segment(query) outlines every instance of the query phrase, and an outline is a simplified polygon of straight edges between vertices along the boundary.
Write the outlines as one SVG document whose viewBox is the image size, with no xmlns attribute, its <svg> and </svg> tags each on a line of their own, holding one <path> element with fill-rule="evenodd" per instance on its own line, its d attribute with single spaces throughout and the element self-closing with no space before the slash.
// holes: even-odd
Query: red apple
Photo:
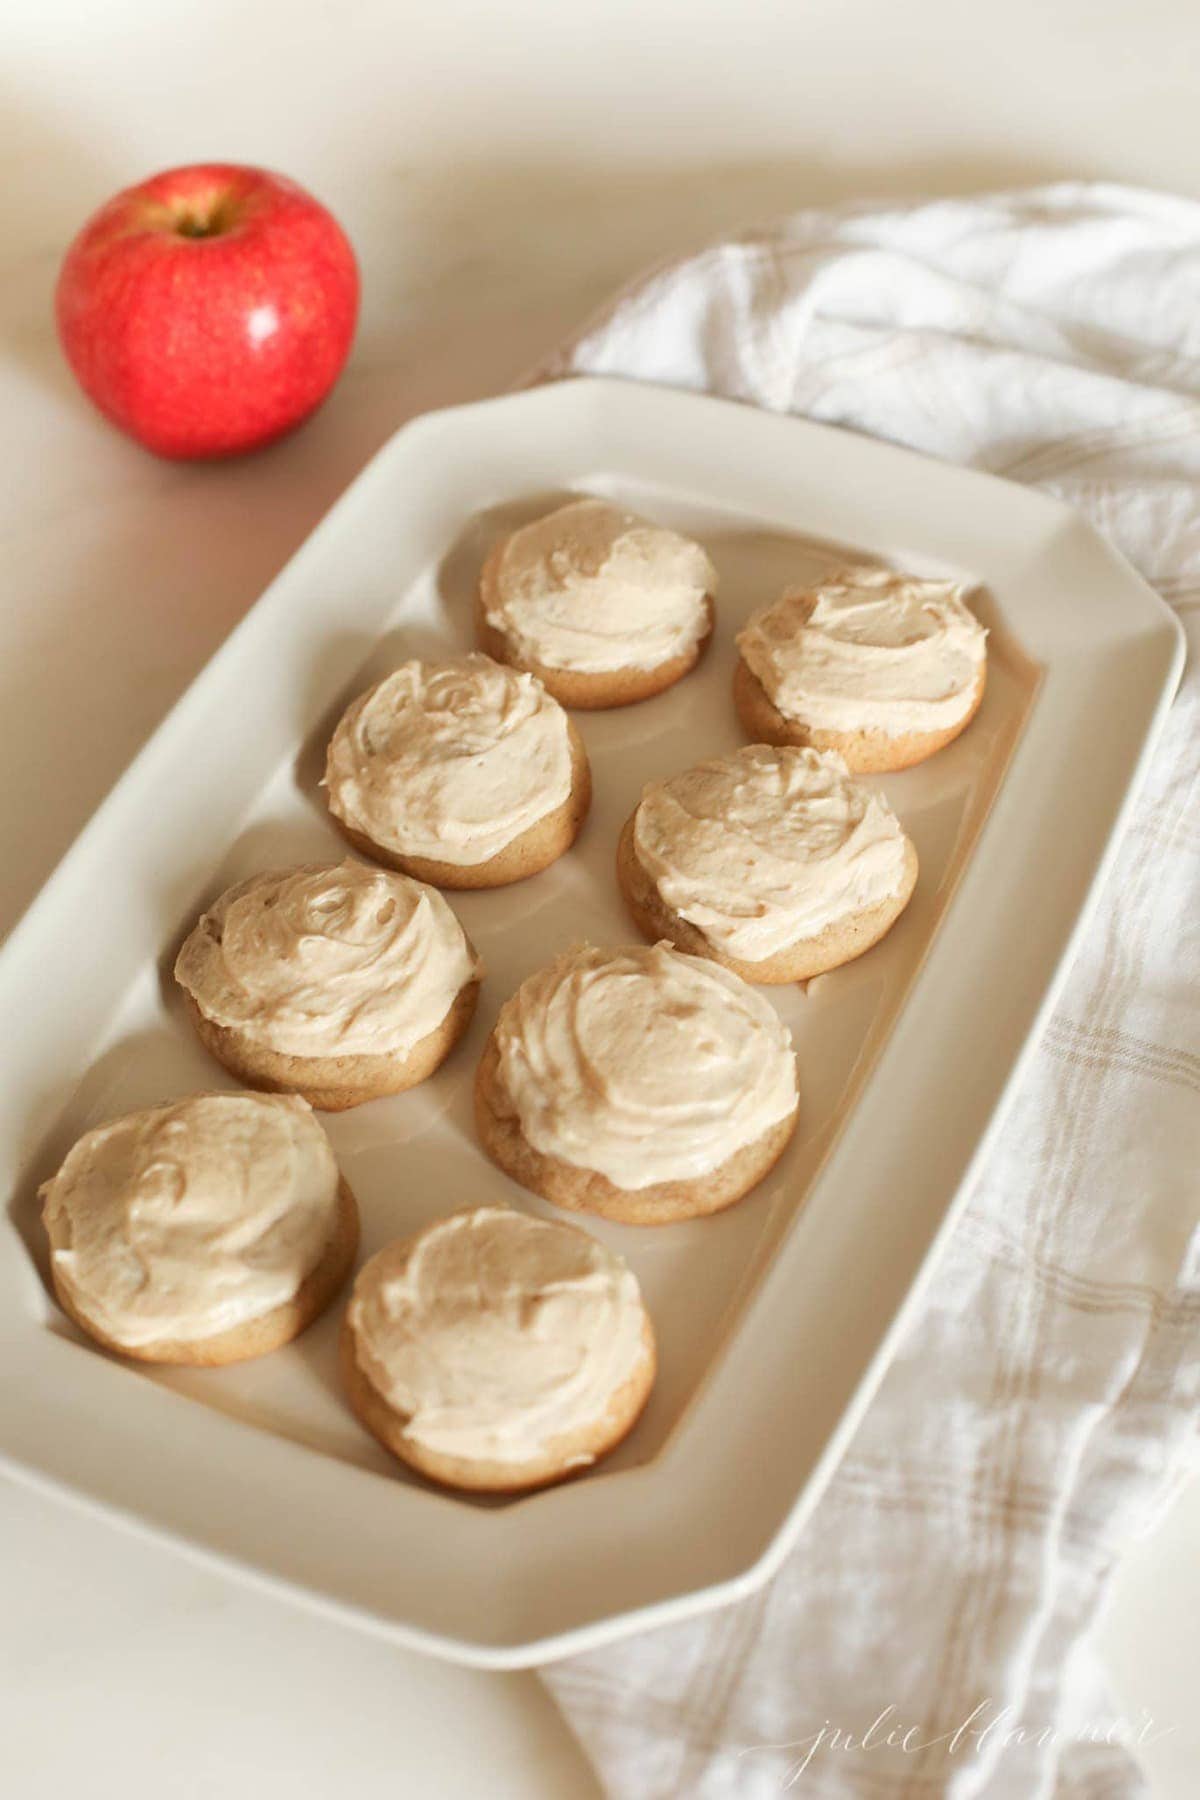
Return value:
<svg viewBox="0 0 1200 1800">
<path fill-rule="evenodd" d="M 352 246 L 331 214 L 299 186 L 284 178 L 255 168 L 210 163 L 166 171 L 115 196 L 92 217 L 72 243 L 60 273 L 56 296 L 57 327 L 66 357 L 86 393 L 110 420 L 164 457 L 217 457 L 262 445 L 293 428 L 319 405 L 339 375 L 351 346 L 358 310 L 359 280 Z"/>
</svg>

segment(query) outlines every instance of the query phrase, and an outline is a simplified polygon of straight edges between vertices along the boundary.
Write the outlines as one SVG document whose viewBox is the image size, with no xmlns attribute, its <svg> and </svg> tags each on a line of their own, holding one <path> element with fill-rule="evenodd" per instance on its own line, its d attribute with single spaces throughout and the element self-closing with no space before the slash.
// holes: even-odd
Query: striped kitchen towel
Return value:
<svg viewBox="0 0 1200 1800">
<path fill-rule="evenodd" d="M 627 1800 L 764 1800 L 771 1795 L 1103 1800 L 1142 1792 L 1133 1722 L 1119 1730 L 1089 1648 L 1089 1631 L 1122 1548 L 1164 1502 L 1194 1443 L 1200 1343 L 1200 658 L 1200 205 L 1110 185 L 1071 184 L 974 199 L 806 212 L 663 269 L 624 294 L 542 373 L 618 375 L 704 389 L 877 436 L 1039 486 L 1080 508 L 1179 612 L 1191 636 L 1191 662 L 1128 834 L 1058 1007 L 908 1338 L 798 1547 L 769 1589 L 745 1603 L 551 1667 L 544 1675 L 611 1795 Z"/>
</svg>

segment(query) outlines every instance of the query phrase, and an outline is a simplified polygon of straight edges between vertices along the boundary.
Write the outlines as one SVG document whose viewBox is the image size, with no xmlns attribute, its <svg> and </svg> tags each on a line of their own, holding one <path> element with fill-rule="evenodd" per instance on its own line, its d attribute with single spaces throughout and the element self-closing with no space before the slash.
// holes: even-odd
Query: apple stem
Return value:
<svg viewBox="0 0 1200 1800">
<path fill-rule="evenodd" d="M 177 234 L 192 239 L 202 239 L 218 236 L 228 228 L 230 220 L 224 197 L 218 197 L 206 205 L 181 211 L 176 218 L 175 227 Z"/>
</svg>

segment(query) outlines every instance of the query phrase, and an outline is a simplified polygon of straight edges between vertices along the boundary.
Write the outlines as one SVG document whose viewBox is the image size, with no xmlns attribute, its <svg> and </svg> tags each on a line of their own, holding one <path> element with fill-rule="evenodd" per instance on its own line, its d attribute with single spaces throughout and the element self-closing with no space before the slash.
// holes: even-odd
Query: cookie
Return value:
<svg viewBox="0 0 1200 1800">
<path fill-rule="evenodd" d="M 338 724 L 329 747 L 324 781 L 332 817 L 348 840 L 365 855 L 440 888 L 475 889 L 505 885 L 539 873 L 571 847 L 591 805 L 591 780 L 586 752 L 575 725 L 534 676 L 506 668 L 488 657 L 474 653 L 446 662 L 409 661 L 353 702 Z"/>
<path fill-rule="evenodd" d="M 411 1087 L 434 1071 L 464 1033 L 474 1012 L 483 965 L 442 894 L 403 875 L 347 859 L 339 865 L 311 865 L 262 873 L 226 891 L 202 916 L 180 950 L 174 969 L 197 1034 L 210 1052 L 249 1087 L 299 1094 L 320 1110 L 339 1111 Z"/>
<path fill-rule="evenodd" d="M 605 501 L 588 497 L 568 504 L 499 540 L 483 565 L 477 607 L 479 644 L 496 659 L 535 674 L 563 705 L 584 709 L 609 708 L 640 702 L 670 688 L 696 665 L 713 631 L 716 572 L 701 546 L 676 532 L 652 524 Z"/>
<path fill-rule="evenodd" d="M 836 751 L 853 773 L 885 773 L 913 766 L 945 746 L 964 731 L 981 704 L 986 683 L 986 633 L 964 601 L 965 588 L 953 582 L 928 580 L 876 567 L 850 567 L 809 589 L 789 589 L 777 602 L 753 615 L 737 637 L 739 656 L 734 678 L 734 701 L 744 730 L 754 741 Z"/>
<path fill-rule="evenodd" d="M 498 1166 L 521 1185 L 560 1206 L 631 1224 L 670 1223 L 709 1214 L 740 1200 L 773 1166 L 791 1138 L 797 1115 L 796 1069 L 790 1036 L 769 1003 L 730 970 L 663 945 L 601 949 L 585 944 L 565 953 L 527 979 L 503 1007 L 479 1065 L 475 1093 L 476 1125 L 482 1145 Z"/>
<path fill-rule="evenodd" d="M 433 1481 L 459 1488 L 503 1494 L 546 1485 L 589 1466 L 613 1449 L 633 1427 L 652 1389 L 656 1366 L 655 1339 L 635 1278 L 620 1257 L 574 1226 L 533 1218 L 506 1207 L 478 1207 L 456 1213 L 381 1251 L 360 1270 L 342 1330 L 341 1361 L 346 1393 L 359 1420 L 395 1456 Z"/>
<path fill-rule="evenodd" d="M 358 1212 L 352 1192 L 339 1175 L 328 1140 L 305 1101 L 293 1096 L 224 1093 L 198 1095 L 124 1116 L 81 1136 L 41 1193 L 54 1291 L 64 1311 L 102 1347 L 143 1362 L 213 1366 L 242 1361 L 272 1351 L 298 1335 L 325 1309 L 350 1272 L 359 1239 Z"/>
<path fill-rule="evenodd" d="M 755 745 L 700 764 L 664 781 L 648 784 L 620 839 L 617 860 L 618 882 L 636 925 L 652 941 L 666 938 L 682 951 L 711 958 L 751 982 L 780 983 L 806 980 L 835 968 L 872 947 L 891 928 L 911 897 L 917 874 L 917 852 L 885 800 L 849 776 L 839 755 L 806 749 Z"/>
</svg>

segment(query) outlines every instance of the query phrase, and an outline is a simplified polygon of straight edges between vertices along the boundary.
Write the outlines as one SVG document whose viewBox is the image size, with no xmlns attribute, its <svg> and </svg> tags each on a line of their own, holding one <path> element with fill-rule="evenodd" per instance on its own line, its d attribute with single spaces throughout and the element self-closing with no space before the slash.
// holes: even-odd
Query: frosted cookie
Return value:
<svg viewBox="0 0 1200 1800">
<path fill-rule="evenodd" d="M 533 676 L 506 668 L 486 656 L 475 653 L 447 662 L 408 661 L 352 703 L 336 728 L 329 747 L 324 782 L 332 815 L 352 845 L 420 880 L 451 888 L 486 888 L 519 880 L 543 870 L 570 846 L 582 826 L 591 798 L 590 771 L 581 738 L 564 711 Z"/>
<path fill-rule="evenodd" d="M 796 1069 L 790 1036 L 770 1004 L 730 970 L 661 945 L 600 949 L 585 945 L 569 951 L 528 978 L 505 1004 L 481 1060 L 476 1083 L 476 1121 L 482 1145 L 507 1175 L 556 1204 L 632 1224 L 666 1223 L 710 1213 L 736 1202 L 766 1174 L 781 1154 L 796 1126 Z"/>
<path fill-rule="evenodd" d="M 338 866 L 312 865 L 260 874 L 228 890 L 201 917 L 179 953 L 174 969 L 198 1035 L 212 1054 L 249 1086 L 299 1094 L 321 1110 L 343 1110 L 375 1097 L 404 1091 L 432 1073 L 466 1030 L 474 1011 L 483 966 L 442 894 L 408 877 L 348 859 Z"/>
<path fill-rule="evenodd" d="M 655 1338 L 635 1278 L 622 1259 L 576 1227 L 533 1218 L 505 1207 L 476 1207 L 438 1221 L 412 1239 L 391 1244 L 371 1259 L 358 1274 L 342 1333 L 342 1370 L 351 1405 L 365 1427 L 399 1458 L 432 1479 L 460 1488 L 504 1492 L 544 1485 L 586 1467 L 615 1447 L 634 1425 L 650 1393 L 656 1369 Z"/>
<path fill-rule="evenodd" d="M 328 1139 L 305 1102 L 293 1096 L 204 1093 L 125 1116 L 81 1136 L 41 1193 L 54 1291 L 65 1312 L 101 1346 L 141 1361 L 199 1365 L 228 1364 L 264 1354 L 295 1338 L 325 1308 L 350 1271 L 358 1243 L 358 1213 L 353 1196 L 339 1174 Z"/>
<path fill-rule="evenodd" d="M 620 839 L 617 862 L 619 884 L 636 924 L 653 941 L 666 937 L 681 950 L 713 959 L 750 981 L 775 983 L 810 979 L 866 951 L 889 930 L 911 897 L 917 874 L 916 850 L 885 800 L 850 777 L 839 755 L 806 749 L 755 745 L 700 764 L 664 781 L 648 784 Z"/>
<path fill-rule="evenodd" d="M 851 567 L 810 588 L 789 590 L 774 604 L 754 614 L 736 638 L 740 654 L 734 681 L 735 704 L 747 735 L 756 741 L 838 751 L 854 772 L 887 772 L 916 764 L 950 742 L 967 726 L 981 703 L 986 679 L 986 633 L 963 600 L 965 589 L 954 582 L 924 579 L 876 567 Z"/>
<path fill-rule="evenodd" d="M 671 686 L 695 666 L 712 632 L 716 573 L 703 547 L 682 535 L 650 523 L 603 500 L 581 498 L 500 539 L 482 569 L 477 615 L 479 640 L 488 653 L 505 663 L 533 672 L 565 706 L 605 709 L 644 700 Z"/>
</svg>

